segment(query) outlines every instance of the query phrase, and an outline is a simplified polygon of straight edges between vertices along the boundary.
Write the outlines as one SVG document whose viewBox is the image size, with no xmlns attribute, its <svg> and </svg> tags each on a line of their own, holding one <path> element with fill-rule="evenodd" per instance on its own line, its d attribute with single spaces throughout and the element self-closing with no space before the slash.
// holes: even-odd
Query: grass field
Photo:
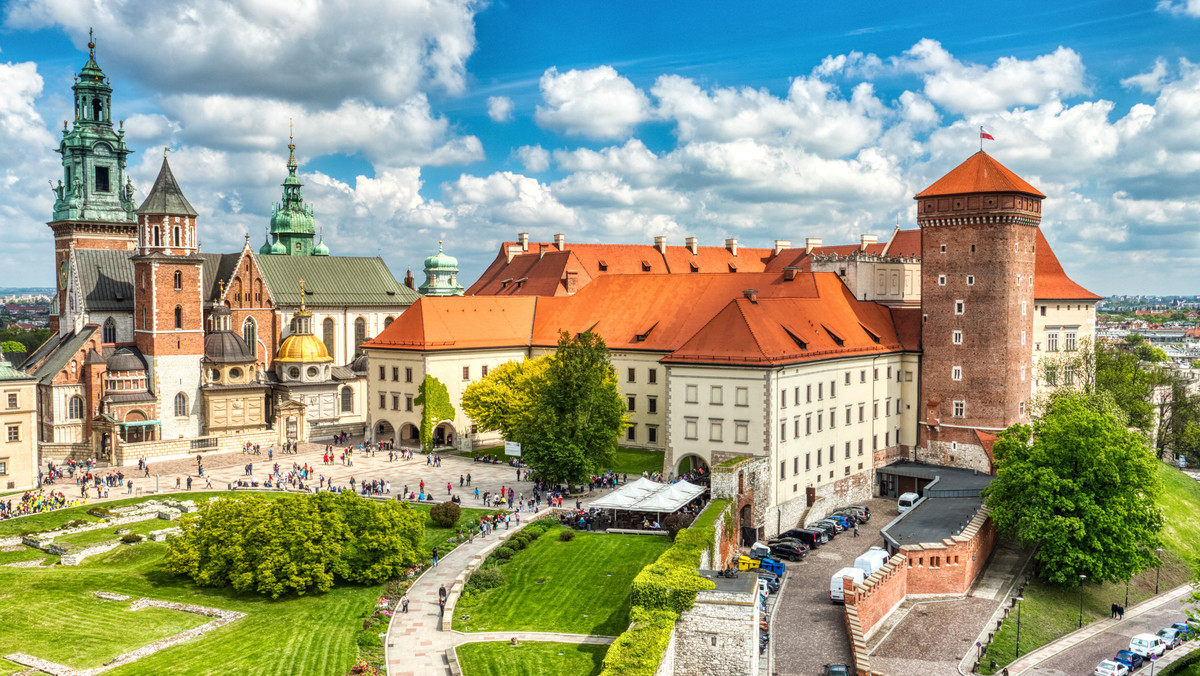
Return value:
<svg viewBox="0 0 1200 676">
<path fill-rule="evenodd" d="M 116 656 L 209 620 L 201 616 L 159 609 L 127 610 L 128 603 L 97 600 L 91 592 L 99 590 L 246 612 L 248 616 L 212 633 L 110 672 L 111 676 L 146 674 L 192 675 L 222 673 L 334 676 L 348 672 L 358 654 L 357 638 L 383 587 L 339 584 L 332 592 L 271 601 L 260 596 L 238 594 L 228 589 L 198 588 L 187 580 L 167 575 L 160 568 L 166 544 L 145 542 L 89 558 L 79 567 L 0 568 L 0 655 L 21 652 L 83 668 L 100 665 Z M 0 523 L 0 535 L 52 528 L 74 519 L 96 521 L 81 506 Z M 0 553 L 0 564 L 45 557 L 48 564 L 58 559 L 27 547 L 21 551 Z M 76 544 L 117 538 L 112 527 L 62 538 Z M 426 550 L 453 534 L 452 529 L 433 528 L 427 517 Z M 177 525 L 157 519 L 126 526 L 136 533 Z M 171 496 L 200 500 L 215 495 L 246 495 L 210 492 Z M 18 665 L 0 659 L 0 675 L 21 671 Z M 485 510 L 463 510 L 462 524 L 479 517 Z M 269 499 L 283 494 L 263 493 Z M 429 513 L 429 506 L 413 507 Z M 118 504 L 150 499 L 136 498 Z"/>
<path fill-rule="evenodd" d="M 1154 595 L 1157 574 L 1160 591 L 1174 588 L 1191 581 L 1200 549 L 1200 483 L 1166 464 L 1159 464 L 1159 474 L 1163 481 L 1163 492 L 1158 501 L 1166 516 L 1166 524 L 1161 534 L 1164 544 L 1163 565 L 1160 571 L 1151 569 L 1134 578 L 1129 585 L 1129 607 Z M 1080 612 L 1080 591 L 1078 587 L 1063 590 L 1051 587 L 1035 579 L 1025 587 L 1021 626 L 1021 649 L 1024 654 L 1078 628 Z M 1089 584 L 1084 585 L 1083 602 L 1083 620 L 1085 624 L 1108 617 L 1112 603 L 1125 603 L 1125 584 Z M 989 666 L 991 659 L 1003 667 L 1015 658 L 1016 614 L 1014 610 L 996 635 L 981 663 L 979 672 L 986 675 L 994 672 Z"/>
<path fill-rule="evenodd" d="M 664 456 L 663 452 L 653 450 L 626 448 L 617 448 L 611 467 L 606 468 L 618 473 L 627 473 L 631 475 L 640 475 L 644 472 L 663 472 Z"/>
<path fill-rule="evenodd" d="M 501 642 L 481 642 L 460 645 L 456 649 L 463 676 L 597 676 L 601 671 L 608 646 L 581 645 L 557 643 L 527 642 L 514 646 Z"/>
<path fill-rule="evenodd" d="M 472 598 L 462 598 L 456 606 L 453 629 L 464 631 L 524 630 L 617 636 L 629 625 L 630 584 L 642 567 L 655 560 L 671 544 L 666 538 L 579 532 L 571 542 L 559 541 L 560 527 L 553 527 L 501 567 L 507 579 L 502 585 Z"/>
</svg>

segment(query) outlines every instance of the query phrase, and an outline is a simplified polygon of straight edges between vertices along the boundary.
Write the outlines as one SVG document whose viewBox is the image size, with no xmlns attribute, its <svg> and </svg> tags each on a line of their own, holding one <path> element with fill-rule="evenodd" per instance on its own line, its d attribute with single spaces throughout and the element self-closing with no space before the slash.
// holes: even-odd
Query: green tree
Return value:
<svg viewBox="0 0 1200 676">
<path fill-rule="evenodd" d="M 420 429 L 420 438 L 424 452 L 431 453 L 433 449 L 433 431 L 441 421 L 454 419 L 455 410 L 451 402 L 446 386 L 436 378 L 427 374 L 419 387 L 419 393 L 414 403 L 422 407 L 422 417 Z"/>
<path fill-rule="evenodd" d="M 324 509 L 341 515 L 349 534 L 345 543 L 338 574 L 347 581 L 366 584 L 378 584 L 397 577 L 407 568 L 419 563 L 422 558 L 422 543 L 424 532 L 424 514 L 411 508 L 410 504 L 395 501 L 379 502 L 363 499 L 352 493 L 339 493 L 336 498 L 329 493 L 320 493 L 326 504 Z"/>
<path fill-rule="evenodd" d="M 506 440 L 521 441 L 517 437 L 518 431 L 527 420 L 534 408 L 534 400 L 544 384 L 548 367 L 554 355 L 545 355 L 534 359 L 506 362 L 490 370 L 487 376 L 467 386 L 463 393 L 461 404 L 463 410 L 482 431 L 499 431 Z"/>
<path fill-rule="evenodd" d="M 1003 432 L 994 445 L 997 477 L 983 493 L 998 532 L 1036 550 L 1042 579 L 1059 586 L 1077 585 L 1080 573 L 1096 581 L 1121 582 L 1156 564 L 1154 553 L 1164 518 L 1154 502 L 1161 489 L 1154 456 L 1141 433 L 1127 429 L 1120 410 L 1107 396 L 1065 392 L 1053 397 L 1033 426 L 1016 425 Z"/>
<path fill-rule="evenodd" d="M 14 341 L 22 344 L 25 348 L 24 352 L 32 352 L 50 338 L 50 331 L 47 329 L 22 329 L 14 326 L 10 326 L 0 331 L 0 342 Z M 3 349 L 8 352 L 8 347 Z"/>
<path fill-rule="evenodd" d="M 514 436 L 523 445 L 522 460 L 537 471 L 540 477 L 551 482 L 581 482 L 611 462 L 621 433 L 628 425 L 609 351 L 602 338 L 588 331 L 573 338 L 561 331 L 557 351 L 547 367 L 544 379 L 532 394 L 530 414 L 521 420 Z"/>
<path fill-rule="evenodd" d="M 24 353 L 28 351 L 25 345 L 17 341 L 7 340 L 0 343 L 0 349 L 5 353 Z"/>
</svg>

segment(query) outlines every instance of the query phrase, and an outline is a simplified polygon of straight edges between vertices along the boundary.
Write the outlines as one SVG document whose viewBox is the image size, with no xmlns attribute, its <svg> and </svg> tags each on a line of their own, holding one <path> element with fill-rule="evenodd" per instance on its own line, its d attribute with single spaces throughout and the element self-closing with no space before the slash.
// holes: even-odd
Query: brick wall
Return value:
<svg viewBox="0 0 1200 676">
<path fill-rule="evenodd" d="M 907 558 L 908 593 L 916 595 L 962 595 L 968 591 L 985 564 L 996 542 L 997 534 L 987 508 L 982 508 L 960 534 L 936 543 L 902 546 L 901 551 Z"/>
<path fill-rule="evenodd" d="M 901 553 L 894 556 L 878 571 L 873 574 L 860 585 L 855 586 L 847 580 L 845 584 L 847 609 L 854 608 L 863 638 L 869 637 L 876 626 L 894 610 L 905 598 L 908 593 L 907 558 Z"/>
</svg>

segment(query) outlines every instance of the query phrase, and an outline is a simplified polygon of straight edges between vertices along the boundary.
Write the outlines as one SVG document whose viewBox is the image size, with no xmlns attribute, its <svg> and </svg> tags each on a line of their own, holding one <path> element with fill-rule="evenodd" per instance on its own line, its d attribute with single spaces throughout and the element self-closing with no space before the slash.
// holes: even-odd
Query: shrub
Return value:
<svg viewBox="0 0 1200 676">
<path fill-rule="evenodd" d="M 506 577 L 499 567 L 491 566 L 486 566 L 479 569 L 471 575 L 464 587 L 465 591 L 481 591 L 498 587 L 503 584 Z"/>
<path fill-rule="evenodd" d="M 508 546 L 502 546 L 493 551 L 493 556 L 500 560 L 507 560 L 512 558 L 515 553 L 515 550 Z"/>
<path fill-rule="evenodd" d="M 106 508 L 100 507 L 94 507 L 88 510 L 87 509 L 87 514 L 102 519 L 106 519 L 112 517 L 112 512 Z"/>
<path fill-rule="evenodd" d="M 141 542 L 144 538 L 143 536 L 138 534 L 132 533 L 128 533 L 123 535 L 122 535 L 120 539 L 122 543 L 128 544 L 132 545 Z"/>
<path fill-rule="evenodd" d="M 670 640 L 670 636 L 678 615 L 670 611 L 662 610 L 649 611 L 636 606 L 631 609 L 631 626 L 614 641 L 604 658 L 604 668 L 600 676 L 653 676 L 657 670 Z"/>
<path fill-rule="evenodd" d="M 507 541 L 506 546 L 514 550 L 515 551 L 519 551 L 523 549 L 527 546 L 527 541 L 522 539 L 513 537 Z"/>
<path fill-rule="evenodd" d="M 691 518 L 677 512 L 667 516 L 662 522 L 662 526 L 667 532 L 669 537 L 673 542 L 678 532 L 689 525 L 690 519 Z"/>
<path fill-rule="evenodd" d="M 559 540 L 563 542 L 568 542 L 572 541 L 575 537 L 575 531 L 568 529 L 563 529 L 559 534 Z"/>
<path fill-rule="evenodd" d="M 461 514 L 461 509 L 458 504 L 450 501 L 446 501 L 432 507 L 430 511 L 430 517 L 434 524 L 440 527 L 447 528 L 453 527 L 459 521 Z"/>
</svg>

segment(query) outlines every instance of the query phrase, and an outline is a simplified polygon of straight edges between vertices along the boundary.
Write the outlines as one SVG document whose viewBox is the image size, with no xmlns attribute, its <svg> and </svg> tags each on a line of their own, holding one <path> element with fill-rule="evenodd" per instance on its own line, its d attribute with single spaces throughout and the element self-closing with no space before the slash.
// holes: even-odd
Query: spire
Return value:
<svg viewBox="0 0 1200 676">
<path fill-rule="evenodd" d="M 141 214 L 147 214 L 188 216 L 193 218 L 198 215 L 184 196 L 170 168 L 165 152 L 163 162 L 156 180 L 149 194 L 137 211 Z"/>
<path fill-rule="evenodd" d="M 300 277 L 299 281 L 300 293 L 300 313 L 304 313 L 306 309 L 305 306 L 305 300 L 304 279 Z"/>
<path fill-rule="evenodd" d="M 88 44 L 89 52 L 89 58 L 94 60 L 95 56 L 95 44 L 93 30 L 90 26 L 89 28 L 89 40 Z"/>
<path fill-rule="evenodd" d="M 294 139 L 294 126 L 292 120 L 289 118 L 289 142 L 288 146 L 289 152 L 289 159 L 287 165 L 290 174 L 294 176 L 298 167 L 298 164 L 295 158 L 294 152 L 295 148 Z"/>
</svg>

